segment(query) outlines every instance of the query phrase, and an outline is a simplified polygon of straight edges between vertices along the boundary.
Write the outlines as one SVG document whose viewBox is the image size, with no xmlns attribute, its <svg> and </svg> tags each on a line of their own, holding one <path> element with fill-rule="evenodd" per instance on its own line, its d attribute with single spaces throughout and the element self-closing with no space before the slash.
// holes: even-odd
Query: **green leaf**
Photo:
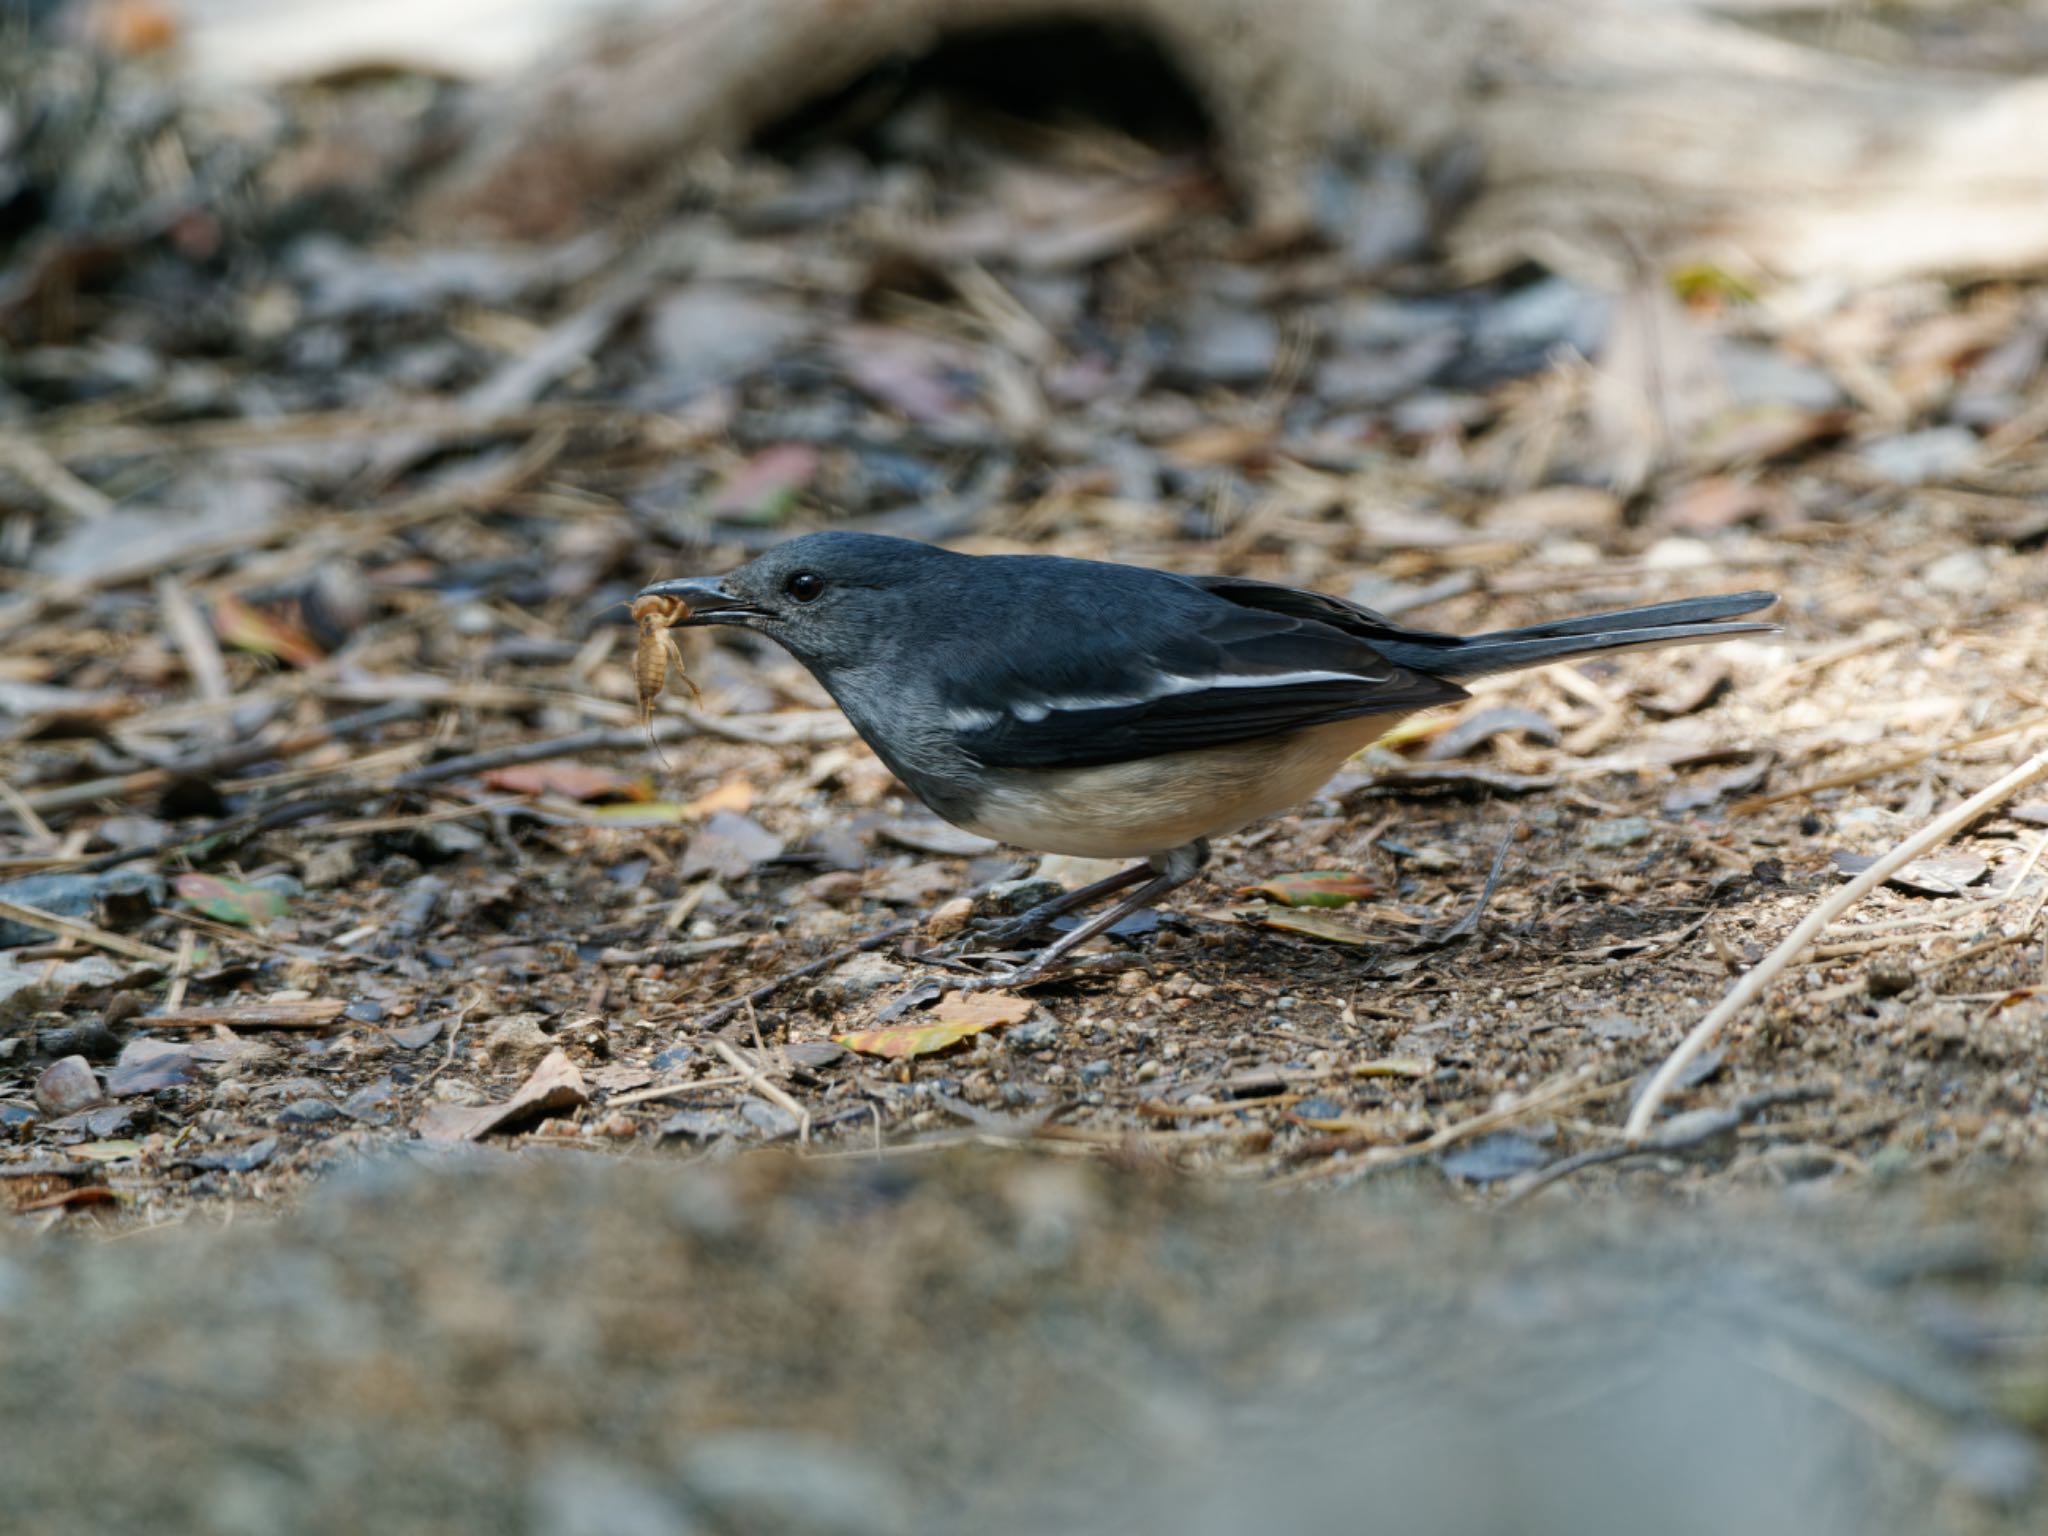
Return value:
<svg viewBox="0 0 2048 1536">
<path fill-rule="evenodd" d="M 1260 884 L 1242 889 L 1241 894 L 1262 896 L 1289 908 L 1335 908 L 1345 906 L 1378 893 L 1378 887 L 1372 882 L 1346 870 L 1325 869 L 1282 873 Z"/>
<path fill-rule="evenodd" d="M 257 927 L 283 916 L 289 903 L 284 895 L 272 889 L 226 878 L 195 873 L 178 876 L 174 884 L 178 897 L 194 911 L 222 922 L 247 927 Z"/>
</svg>

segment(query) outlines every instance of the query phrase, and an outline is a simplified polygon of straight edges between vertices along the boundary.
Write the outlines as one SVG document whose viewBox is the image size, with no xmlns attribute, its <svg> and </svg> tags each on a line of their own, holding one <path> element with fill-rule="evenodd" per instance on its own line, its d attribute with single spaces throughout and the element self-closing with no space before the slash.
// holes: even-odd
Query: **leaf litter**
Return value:
<svg viewBox="0 0 2048 1536">
<path fill-rule="evenodd" d="M 1836 880 L 1835 856 L 1956 801 L 2040 739 L 2040 633 L 2044 290 L 2028 280 L 1844 290 L 1786 309 L 1699 274 L 1674 274 L 1655 311 L 1728 386 L 1680 451 L 1639 440 L 1573 355 L 1613 304 L 1559 273 L 1468 283 L 1416 244 L 1388 284 L 1308 246 L 1251 247 L 1204 166 L 1125 136 L 983 137 L 962 157 L 905 134 L 880 159 L 745 152 L 640 232 L 606 226 L 502 262 L 452 250 L 384 260 L 390 212 L 344 196 L 317 247 L 218 155 L 218 123 L 173 101 L 147 157 L 72 148 L 109 219 L 142 195 L 107 168 L 147 163 L 225 220 L 247 257 L 226 273 L 170 240 L 114 239 L 81 314 L 131 339 L 84 347 L 65 309 L 9 292 L 0 425 L 63 472 L 0 468 L 15 581 L 0 599 L 0 896 L 84 927 L 5 926 L 11 976 L 53 976 L 110 935 L 112 975 L 0 996 L 0 1167 L 119 1140 L 117 1222 L 208 1204 L 294 1202 L 340 1138 L 395 1141 L 423 1122 L 658 1157 L 670 1115 L 762 1141 L 758 1092 L 707 1040 L 791 1055 L 773 1079 L 812 1116 L 819 1149 L 924 1139 L 938 1095 L 992 1114 L 1051 1114 L 1073 1148 L 1138 1136 L 1176 1168 L 1283 1176 L 1340 1159 L 1282 1106 L 1240 1101 L 1258 1136 L 1174 1138 L 1142 1104 L 1192 1112 L 1232 1080 L 1279 1077 L 1418 1143 L 1579 1065 L 1633 1077 Z M 1784 636 L 1475 684 L 1474 699 L 1355 760 L 1315 801 L 1220 844 L 1211 880 L 1016 1019 L 876 1018 L 924 974 L 922 914 L 1033 875 L 1034 863 L 934 828 L 787 657 L 724 638 L 679 646 L 673 608 L 632 602 L 665 569 L 722 570 L 786 532 L 826 524 L 1307 584 L 1461 631 L 1750 585 L 1788 593 Z M 1705 1103 L 1840 1075 L 1851 1083 L 1800 1136 L 1858 1164 L 1929 1172 L 2048 1160 L 2037 939 L 2048 872 L 2026 860 L 2041 830 L 2023 806 L 1966 832 L 1933 885 L 1874 894 L 1692 1092 Z M 239 1048 L 133 1077 L 134 1135 L 94 1135 L 33 1104 L 59 1032 L 96 1018 L 122 1047 L 232 1035 Z M 567 1065 L 545 1115 L 506 1119 L 526 1080 L 480 1049 L 489 1020 L 533 1012 Z M 267 1122 L 263 1087 L 312 1073 L 337 1104 L 389 1077 L 393 1124 Z M 1578 1181 L 1710 1183 L 1725 1165 L 1590 1164 Z M 48 288 L 90 231 L 39 231 L 31 286 Z M 1512 868 L 1483 874 L 1506 799 L 1523 819 Z M 283 106 L 259 157 L 329 131 Z M 209 658 L 154 583 L 163 574 L 208 618 Z M 795 1051 L 868 1036 L 889 1047 L 802 1064 Z M 1588 1149 L 1598 1132 L 1561 1121 L 1557 1158 Z M 1785 1112 L 1766 1107 L 1744 1127 L 1766 1146 Z M 1436 1063 L 1425 1075 L 1364 1073 L 1393 1059 Z M 933 210 L 883 228 L 859 208 Z M 656 1084 L 688 1100 L 618 1104 Z M 1219 893 L 1265 897 L 1247 921 Z M 650 738 L 671 776 L 653 798 Z"/>
</svg>

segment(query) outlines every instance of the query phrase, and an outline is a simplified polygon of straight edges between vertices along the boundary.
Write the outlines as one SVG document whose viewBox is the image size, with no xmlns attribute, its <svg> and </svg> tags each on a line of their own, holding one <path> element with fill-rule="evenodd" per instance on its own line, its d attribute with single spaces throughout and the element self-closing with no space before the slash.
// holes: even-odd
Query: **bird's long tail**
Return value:
<svg viewBox="0 0 2048 1536">
<path fill-rule="evenodd" d="M 1774 632 L 1776 626 L 1759 622 L 1726 622 L 1773 605 L 1777 597 L 1767 592 L 1747 592 L 1681 600 L 1468 637 L 1405 634 L 1398 638 L 1375 638 L 1373 647 L 1396 663 L 1419 672 L 1452 679 L 1462 679 L 1615 650 L 1713 642 L 1738 635 Z"/>
</svg>

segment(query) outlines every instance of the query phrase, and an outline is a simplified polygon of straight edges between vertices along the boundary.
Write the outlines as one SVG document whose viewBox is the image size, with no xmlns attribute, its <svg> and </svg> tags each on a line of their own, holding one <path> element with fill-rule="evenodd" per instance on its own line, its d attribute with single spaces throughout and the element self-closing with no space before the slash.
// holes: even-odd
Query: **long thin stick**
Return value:
<svg viewBox="0 0 2048 1536">
<path fill-rule="evenodd" d="M 59 915 L 17 902 L 0 900 L 0 919 L 6 919 L 136 960 L 167 967 L 174 963 L 176 957 L 170 952 L 107 930 L 85 921 Z"/>
<path fill-rule="evenodd" d="M 1915 833 L 1816 907 L 1769 955 L 1743 976 L 1718 1005 L 1691 1030 L 1656 1071 L 1635 1104 L 1624 1126 L 1629 1145 L 1642 1143 L 1662 1103 L 1684 1071 L 1731 1019 L 1760 997 L 1767 988 L 1831 922 L 1908 863 L 1942 843 L 1991 810 L 2048 775 L 2048 752 L 2042 752 Z"/>
</svg>

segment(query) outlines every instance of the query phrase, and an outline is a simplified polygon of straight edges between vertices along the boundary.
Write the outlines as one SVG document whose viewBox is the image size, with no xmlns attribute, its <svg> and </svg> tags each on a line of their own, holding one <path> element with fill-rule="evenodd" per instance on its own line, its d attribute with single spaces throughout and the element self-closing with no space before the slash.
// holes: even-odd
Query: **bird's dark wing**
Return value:
<svg viewBox="0 0 2048 1536">
<path fill-rule="evenodd" d="M 1186 579 L 1200 589 L 1235 605 L 1326 625 L 1370 644 L 1377 640 L 1456 644 L 1464 638 L 1413 628 L 1367 607 L 1329 595 L 1241 577 L 1223 576 L 1193 576 Z"/>
<path fill-rule="evenodd" d="M 985 766 L 1019 768 L 1086 767 L 1233 744 L 1375 714 L 1401 714 L 1466 697 L 1457 685 L 1398 666 L 1356 638 L 1314 619 L 1237 605 L 1169 577 L 1173 589 L 1154 588 L 1142 613 L 1125 610 L 1098 632 L 1118 634 L 1121 644 L 1094 643 L 1086 632 L 1051 635 L 1027 657 L 988 659 L 955 680 L 942 696 L 957 746 Z"/>
</svg>

